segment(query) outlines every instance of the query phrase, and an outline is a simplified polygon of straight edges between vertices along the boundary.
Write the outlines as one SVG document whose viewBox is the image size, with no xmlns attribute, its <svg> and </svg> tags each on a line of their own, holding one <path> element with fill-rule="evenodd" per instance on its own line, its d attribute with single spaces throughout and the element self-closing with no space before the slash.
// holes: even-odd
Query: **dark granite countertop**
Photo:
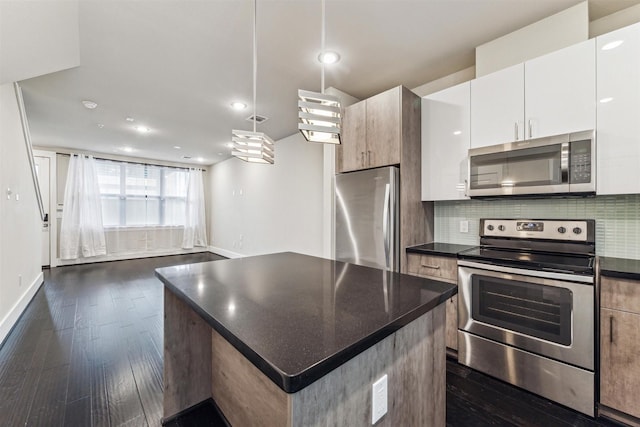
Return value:
<svg viewBox="0 0 640 427">
<path fill-rule="evenodd" d="M 456 286 L 447 283 L 289 252 L 282 253 L 185 265 L 157 269 L 156 274 L 168 289 L 190 306 L 207 322 L 285 392 L 293 393 L 305 387 L 448 299 L 457 292 Z"/>
<path fill-rule="evenodd" d="M 640 260 L 608 257 L 599 257 L 600 263 L 600 271 L 601 275 L 619 278 L 636 280 L 640 280 Z"/>
<path fill-rule="evenodd" d="M 434 242 L 410 247 L 406 247 L 406 252 L 411 253 L 416 253 L 428 255 L 435 255 L 449 257 L 456 257 L 459 252 L 473 248 L 475 246 Z"/>
</svg>

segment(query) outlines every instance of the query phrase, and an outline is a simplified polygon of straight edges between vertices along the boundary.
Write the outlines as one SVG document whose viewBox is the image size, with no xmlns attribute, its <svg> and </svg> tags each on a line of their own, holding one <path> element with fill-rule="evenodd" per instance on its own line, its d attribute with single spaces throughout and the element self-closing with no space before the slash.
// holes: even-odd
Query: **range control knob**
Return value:
<svg viewBox="0 0 640 427">
<path fill-rule="evenodd" d="M 574 234 L 578 235 L 582 233 L 582 229 L 579 227 L 574 227 L 576 228 L 572 228 L 574 229 L 572 230 Z"/>
<path fill-rule="evenodd" d="M 499 225 L 498 228 L 499 231 L 505 231 L 505 226 L 503 225 Z"/>
<path fill-rule="evenodd" d="M 562 227 L 558 227 L 557 231 L 562 234 L 564 234 L 566 232 L 566 228 L 561 226 Z"/>
<path fill-rule="evenodd" d="M 487 228 L 489 231 L 493 231 L 494 230 L 494 226 L 492 225 L 488 225 Z"/>
</svg>

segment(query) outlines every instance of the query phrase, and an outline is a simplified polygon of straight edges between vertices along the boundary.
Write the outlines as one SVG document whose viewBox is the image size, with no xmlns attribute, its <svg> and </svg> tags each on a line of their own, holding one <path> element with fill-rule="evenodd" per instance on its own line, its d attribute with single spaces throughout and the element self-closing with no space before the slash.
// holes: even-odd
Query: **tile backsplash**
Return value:
<svg viewBox="0 0 640 427">
<path fill-rule="evenodd" d="M 640 259 L 640 195 L 635 195 L 601 196 L 589 198 L 539 199 L 506 199 L 451 201 L 435 202 L 435 241 L 440 242 L 475 245 L 479 243 L 479 218 L 565 219 L 596 219 L 596 251 L 598 255 L 623 258 Z M 469 221 L 468 233 L 460 233 L 460 223 L 463 219 Z"/>
</svg>

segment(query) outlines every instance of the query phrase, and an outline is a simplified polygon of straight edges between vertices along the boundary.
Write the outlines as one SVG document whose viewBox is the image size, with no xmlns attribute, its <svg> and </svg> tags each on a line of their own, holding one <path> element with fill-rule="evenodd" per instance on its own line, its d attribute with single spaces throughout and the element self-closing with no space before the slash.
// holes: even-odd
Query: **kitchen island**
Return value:
<svg viewBox="0 0 640 427">
<path fill-rule="evenodd" d="M 156 274 L 165 285 L 164 364 L 164 421 L 211 397 L 232 426 L 255 426 L 372 425 L 372 384 L 386 374 L 388 381 L 388 412 L 375 424 L 382 426 L 413 425 L 443 426 L 445 422 L 445 373 L 444 302 L 456 292 L 455 286 L 447 283 L 294 253 L 273 254 L 156 269 Z"/>
</svg>

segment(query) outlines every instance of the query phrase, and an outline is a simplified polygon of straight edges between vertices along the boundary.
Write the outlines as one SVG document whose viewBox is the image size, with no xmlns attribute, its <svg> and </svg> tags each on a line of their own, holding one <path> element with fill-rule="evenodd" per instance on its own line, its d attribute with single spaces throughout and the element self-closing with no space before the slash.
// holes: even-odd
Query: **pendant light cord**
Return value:
<svg viewBox="0 0 640 427">
<path fill-rule="evenodd" d="M 321 59 L 322 57 L 321 64 L 321 93 L 324 94 L 325 92 L 325 65 L 324 61 L 325 47 L 325 0 L 321 1 L 322 8 L 321 19 L 322 19 L 321 30 Z"/>
<path fill-rule="evenodd" d="M 256 112 L 257 74 L 257 38 L 256 34 L 257 20 L 257 0 L 254 0 L 253 9 L 253 132 L 256 133 L 256 118 L 257 120 Z"/>
</svg>

